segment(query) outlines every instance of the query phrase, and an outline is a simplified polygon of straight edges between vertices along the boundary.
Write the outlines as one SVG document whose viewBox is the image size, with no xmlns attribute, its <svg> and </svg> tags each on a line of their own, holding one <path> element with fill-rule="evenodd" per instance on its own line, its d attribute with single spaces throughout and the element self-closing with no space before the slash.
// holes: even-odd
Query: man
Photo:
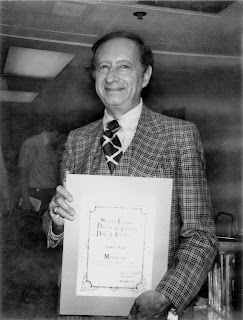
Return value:
<svg viewBox="0 0 243 320">
<path fill-rule="evenodd" d="M 141 97 L 141 91 L 149 83 L 152 72 L 153 62 L 152 53 L 136 35 L 124 32 L 115 32 L 102 37 L 92 48 L 94 54 L 92 67 L 96 91 L 105 106 L 104 118 L 71 132 L 68 138 L 61 168 L 63 177 L 66 172 L 84 174 L 119 175 L 173 178 L 173 188 L 168 265 L 168 270 L 158 285 L 155 291 L 147 291 L 137 297 L 130 312 L 129 319 L 166 319 L 169 308 L 174 308 L 180 316 L 200 289 L 214 260 L 217 250 L 217 242 L 204 170 L 205 166 L 202 145 L 197 131 L 194 125 L 188 122 L 168 117 L 151 111 L 143 103 Z M 49 206 L 49 214 L 46 214 L 43 226 L 48 235 L 48 245 L 54 247 L 62 240 L 64 219 L 75 220 L 75 213 L 71 206 L 72 196 L 63 186 L 58 186 L 56 195 L 52 200 Z M 109 143 L 109 139 L 113 139 L 113 145 L 116 149 L 116 157 L 111 154 L 112 144 L 110 144 L 110 154 L 106 155 L 102 149 L 105 145 Z M 119 128 L 114 124 L 114 119 L 118 121 Z"/>
<path fill-rule="evenodd" d="M 40 216 L 48 209 L 48 206 L 52 198 L 55 194 L 55 188 L 60 182 L 60 177 L 59 173 L 60 167 L 60 163 L 58 155 L 54 149 L 59 140 L 60 135 L 54 121 L 50 118 L 45 118 L 42 123 L 37 125 L 41 126 L 42 133 L 29 138 L 23 142 L 20 151 L 19 160 L 20 186 L 21 198 L 20 205 L 23 210 L 30 213 L 30 212 L 37 211 Z M 39 210 L 35 209 L 34 204 L 30 201 L 30 197 L 40 200 L 41 204 Z"/>
</svg>

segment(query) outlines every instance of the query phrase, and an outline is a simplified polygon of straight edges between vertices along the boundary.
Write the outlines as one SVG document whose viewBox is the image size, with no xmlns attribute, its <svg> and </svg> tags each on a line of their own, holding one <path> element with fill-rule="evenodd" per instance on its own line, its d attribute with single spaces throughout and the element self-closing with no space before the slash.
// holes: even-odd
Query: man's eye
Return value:
<svg viewBox="0 0 243 320">
<path fill-rule="evenodd" d="M 99 66 L 100 71 L 101 70 L 105 70 L 104 69 L 108 68 L 108 65 L 103 65 Z"/>
<path fill-rule="evenodd" d="M 123 69 L 128 69 L 130 67 L 127 65 L 121 65 L 120 68 Z"/>
</svg>

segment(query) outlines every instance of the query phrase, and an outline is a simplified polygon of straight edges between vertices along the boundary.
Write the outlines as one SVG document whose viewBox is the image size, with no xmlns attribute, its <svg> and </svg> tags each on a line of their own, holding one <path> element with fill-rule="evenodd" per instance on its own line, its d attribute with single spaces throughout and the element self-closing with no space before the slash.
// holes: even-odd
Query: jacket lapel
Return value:
<svg viewBox="0 0 243 320">
<path fill-rule="evenodd" d="M 144 105 L 138 124 L 136 132 L 132 142 L 132 156 L 128 172 L 128 175 L 132 176 L 151 177 L 155 176 L 154 173 L 157 168 L 159 163 L 162 161 L 163 151 L 168 140 L 168 137 L 162 123 L 161 118 L 158 121 L 156 114 L 149 109 Z M 84 138 L 86 147 L 83 149 L 84 169 L 81 173 L 90 174 L 96 171 L 96 167 L 99 166 L 100 160 L 102 156 L 102 150 L 100 146 L 100 138 L 103 132 L 102 119 L 97 125 L 87 132 Z"/>
<path fill-rule="evenodd" d="M 98 161 L 95 160 L 100 159 L 100 153 L 103 149 L 99 148 L 100 142 L 100 138 L 102 134 L 103 130 L 102 125 L 102 121 L 100 121 L 96 127 L 91 131 L 86 133 L 86 135 L 84 138 L 86 147 L 84 150 L 84 172 L 82 173 L 88 174 L 92 174 L 94 164 Z"/>
<path fill-rule="evenodd" d="M 129 171 L 129 175 L 134 176 L 148 177 L 152 177 L 154 172 L 158 166 L 162 156 L 165 145 L 167 141 L 167 138 L 164 131 L 164 127 L 160 117 L 160 121 L 158 121 L 156 115 L 151 111 L 144 105 L 134 138 L 133 145 L 133 153 L 131 161 L 131 165 Z"/>
</svg>

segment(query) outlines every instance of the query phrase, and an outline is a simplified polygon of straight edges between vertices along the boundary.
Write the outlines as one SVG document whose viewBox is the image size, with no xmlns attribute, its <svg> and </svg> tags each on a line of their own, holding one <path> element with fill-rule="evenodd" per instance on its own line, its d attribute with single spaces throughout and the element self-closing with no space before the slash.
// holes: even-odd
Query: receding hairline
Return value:
<svg viewBox="0 0 243 320">
<path fill-rule="evenodd" d="M 124 31 L 114 31 L 116 32 L 111 32 L 105 35 L 98 40 L 93 44 L 92 49 L 93 55 L 91 59 L 91 64 L 89 68 L 87 68 L 89 71 L 93 79 L 94 74 L 93 73 L 95 70 L 95 65 L 97 62 L 97 53 L 98 49 L 102 47 L 105 44 L 112 40 L 121 39 L 129 40 L 134 43 L 137 51 L 138 57 L 144 72 L 146 71 L 149 66 L 154 67 L 154 60 L 152 51 L 150 47 L 145 44 L 143 39 L 138 35 L 132 32 Z"/>
<path fill-rule="evenodd" d="M 93 59 L 92 57 L 93 63 L 93 64 L 97 63 L 97 57 L 99 53 L 99 50 L 102 49 L 103 46 L 112 41 L 121 40 L 126 40 L 134 44 L 136 52 L 137 55 L 141 65 L 144 70 L 145 71 L 150 64 L 147 65 L 146 68 L 144 68 L 142 55 L 142 51 L 141 46 L 146 47 L 142 40 L 139 38 L 142 41 L 140 42 L 139 42 L 135 39 L 130 38 L 122 35 L 118 35 L 114 37 L 106 40 L 100 43 L 99 43 L 94 50 L 92 46 L 93 55 Z"/>
<path fill-rule="evenodd" d="M 109 41 L 114 39 L 118 39 L 121 38 L 130 40 L 135 43 L 139 46 L 145 46 L 145 44 L 141 37 L 136 34 L 131 32 L 123 31 L 113 31 L 115 32 L 111 32 L 105 35 L 95 42 L 92 48 L 93 53 L 95 53 L 98 48 L 103 44 L 104 44 Z"/>
<path fill-rule="evenodd" d="M 124 37 L 120 36 L 115 38 L 109 39 L 106 41 L 102 43 L 98 46 L 94 52 L 94 57 L 96 57 L 98 53 L 99 50 L 107 44 L 112 41 L 121 40 L 129 41 L 130 43 L 134 44 L 134 45 L 139 56 L 140 58 L 140 48 L 137 42 L 131 39 Z"/>
</svg>

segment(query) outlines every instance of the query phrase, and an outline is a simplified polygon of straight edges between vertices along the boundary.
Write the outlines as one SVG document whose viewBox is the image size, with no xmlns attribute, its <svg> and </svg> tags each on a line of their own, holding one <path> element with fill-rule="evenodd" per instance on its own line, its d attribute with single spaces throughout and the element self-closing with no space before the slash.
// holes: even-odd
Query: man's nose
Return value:
<svg viewBox="0 0 243 320">
<path fill-rule="evenodd" d="M 106 76 L 106 80 L 109 84 L 110 83 L 114 81 L 118 81 L 119 78 L 117 68 L 113 67 L 111 67 L 111 69 L 110 67 Z"/>
</svg>

